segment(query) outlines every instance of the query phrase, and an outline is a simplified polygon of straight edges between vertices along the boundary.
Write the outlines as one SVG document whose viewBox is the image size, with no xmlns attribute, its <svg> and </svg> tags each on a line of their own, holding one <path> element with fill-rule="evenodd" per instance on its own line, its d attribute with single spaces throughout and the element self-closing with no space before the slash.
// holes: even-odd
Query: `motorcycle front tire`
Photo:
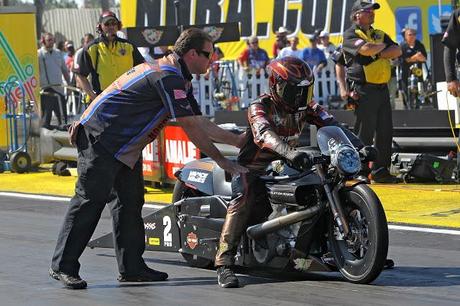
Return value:
<svg viewBox="0 0 460 306">
<path fill-rule="evenodd" d="M 359 184 L 348 190 L 343 190 L 339 193 L 343 210 L 349 226 L 351 233 L 348 237 L 341 237 L 337 234 L 338 230 L 331 216 L 329 231 L 329 243 L 338 269 L 343 276 L 352 283 L 367 284 L 375 280 L 383 270 L 387 256 L 389 240 L 388 235 L 388 226 L 384 210 L 378 197 L 368 185 L 363 184 Z"/>
</svg>

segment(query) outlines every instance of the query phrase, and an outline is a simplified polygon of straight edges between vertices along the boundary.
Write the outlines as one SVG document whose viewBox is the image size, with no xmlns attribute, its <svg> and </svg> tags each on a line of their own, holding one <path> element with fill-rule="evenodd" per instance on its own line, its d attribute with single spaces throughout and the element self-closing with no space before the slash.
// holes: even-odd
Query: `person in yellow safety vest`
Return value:
<svg viewBox="0 0 460 306">
<path fill-rule="evenodd" d="M 101 35 L 85 48 L 77 63 L 74 67 L 77 74 L 77 80 L 84 92 L 93 100 L 116 79 L 124 73 L 133 67 L 144 62 L 144 59 L 135 45 L 124 39 L 120 38 L 116 35 L 121 28 L 121 23 L 113 12 L 109 11 L 105 11 L 100 16 L 96 31 Z M 91 84 L 87 78 L 91 75 Z"/>
<path fill-rule="evenodd" d="M 392 134 L 393 127 L 389 93 L 387 84 L 391 76 L 391 67 L 390 60 L 401 56 L 401 49 L 386 33 L 371 26 L 374 22 L 375 15 L 373 10 L 380 9 L 380 4 L 363 1 L 355 1 L 352 7 L 350 17 L 353 25 L 344 32 L 343 39 L 343 50 L 345 61 L 350 64 L 346 67 L 348 80 L 353 84 L 353 89 L 359 96 L 358 106 L 355 111 L 356 119 L 359 123 L 356 132 L 365 145 L 373 145 L 375 136 L 375 145 L 379 152 L 378 158 L 373 164 L 371 176 L 374 181 L 381 183 L 396 183 L 400 180 L 390 174 L 389 167 L 391 162 Z M 360 174 L 367 176 L 370 169 Z"/>
</svg>

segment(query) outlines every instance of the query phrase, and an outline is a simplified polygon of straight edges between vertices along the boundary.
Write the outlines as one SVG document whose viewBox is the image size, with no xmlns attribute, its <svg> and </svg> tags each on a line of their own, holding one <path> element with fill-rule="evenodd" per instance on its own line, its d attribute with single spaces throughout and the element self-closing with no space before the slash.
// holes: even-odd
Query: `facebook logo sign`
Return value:
<svg viewBox="0 0 460 306">
<path fill-rule="evenodd" d="M 416 30 L 417 34 L 416 38 L 419 40 L 422 40 L 422 27 L 421 12 L 420 8 L 414 7 L 405 7 L 401 8 L 398 8 L 395 13 L 396 19 L 396 38 L 398 42 L 403 42 L 404 38 L 400 32 L 405 28 L 411 28 Z"/>
<path fill-rule="evenodd" d="M 431 34 L 442 33 L 441 25 L 440 20 L 441 16 L 450 16 L 450 15 L 452 11 L 451 5 L 442 5 L 440 8 L 438 5 L 434 5 L 429 7 L 428 14 L 429 23 L 428 21 L 429 33 Z M 441 8 L 441 11 L 438 9 Z"/>
</svg>

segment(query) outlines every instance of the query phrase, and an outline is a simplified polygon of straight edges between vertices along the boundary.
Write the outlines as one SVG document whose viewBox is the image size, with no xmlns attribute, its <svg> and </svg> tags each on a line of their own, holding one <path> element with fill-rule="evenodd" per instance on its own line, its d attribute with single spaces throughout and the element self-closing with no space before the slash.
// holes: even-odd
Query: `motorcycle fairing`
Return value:
<svg viewBox="0 0 460 306">
<path fill-rule="evenodd" d="M 168 251 L 172 252 L 177 251 L 181 248 L 179 229 L 174 205 L 168 205 L 167 207 L 160 209 L 144 218 L 144 224 L 146 240 L 146 249 L 154 251 Z"/>
<path fill-rule="evenodd" d="M 202 197 L 186 198 L 174 203 L 177 209 L 178 223 L 180 227 L 182 246 L 180 252 L 194 255 L 213 260 L 218 248 L 220 235 L 225 218 L 227 205 L 226 201 L 217 196 L 206 196 Z"/>
<path fill-rule="evenodd" d="M 218 195 L 230 197 L 231 195 L 231 176 L 226 174 L 224 170 L 219 167 L 211 158 L 205 158 L 204 159 L 193 161 L 185 165 L 180 171 L 176 173 L 177 178 L 188 185 L 188 186 L 208 195 Z"/>
<path fill-rule="evenodd" d="M 163 208 L 162 208 L 143 218 L 145 233 L 145 240 L 146 250 L 155 251 L 159 251 L 178 252 L 181 246 L 178 223 L 176 216 L 176 213 L 174 205 L 169 205 Z M 113 248 L 113 233 L 109 233 L 101 237 L 93 240 L 88 243 L 88 247 L 92 248 L 96 247 L 109 248 Z"/>
</svg>

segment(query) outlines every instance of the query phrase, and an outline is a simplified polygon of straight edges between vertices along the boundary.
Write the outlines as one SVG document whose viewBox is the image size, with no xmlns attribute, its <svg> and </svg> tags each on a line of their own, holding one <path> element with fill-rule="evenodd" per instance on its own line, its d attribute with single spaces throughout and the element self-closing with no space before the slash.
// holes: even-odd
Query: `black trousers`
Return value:
<svg viewBox="0 0 460 306">
<path fill-rule="evenodd" d="M 114 243 L 119 272 L 126 275 L 135 275 L 146 267 L 142 255 L 145 249 L 145 231 L 141 212 L 144 201 L 144 190 L 141 158 L 132 169 L 117 160 L 89 135 L 81 125 L 77 137 L 78 159 L 78 180 L 76 185 L 75 194 L 71 201 L 61 229 L 58 236 L 56 248 L 52 260 L 51 269 L 73 275 L 78 275 L 80 267 L 79 259 L 91 237 L 95 229 L 105 205 L 110 202 L 110 206 L 113 223 Z"/>
<path fill-rule="evenodd" d="M 50 129 L 51 125 L 52 113 L 54 112 L 59 124 L 67 123 L 67 105 L 66 100 L 64 96 L 58 93 L 46 93 L 41 96 L 41 106 L 42 116 L 41 125 L 46 128 Z M 60 99 L 56 96 L 59 95 Z"/>
<path fill-rule="evenodd" d="M 359 85 L 354 86 L 360 96 L 359 105 L 355 111 L 356 119 L 356 133 L 365 145 L 375 145 L 379 153 L 377 159 L 373 165 L 373 169 L 377 169 L 382 167 L 389 168 L 391 162 L 392 144 L 393 130 L 392 113 L 388 88 L 386 84 L 380 85 L 373 85 L 369 84 Z"/>
</svg>

